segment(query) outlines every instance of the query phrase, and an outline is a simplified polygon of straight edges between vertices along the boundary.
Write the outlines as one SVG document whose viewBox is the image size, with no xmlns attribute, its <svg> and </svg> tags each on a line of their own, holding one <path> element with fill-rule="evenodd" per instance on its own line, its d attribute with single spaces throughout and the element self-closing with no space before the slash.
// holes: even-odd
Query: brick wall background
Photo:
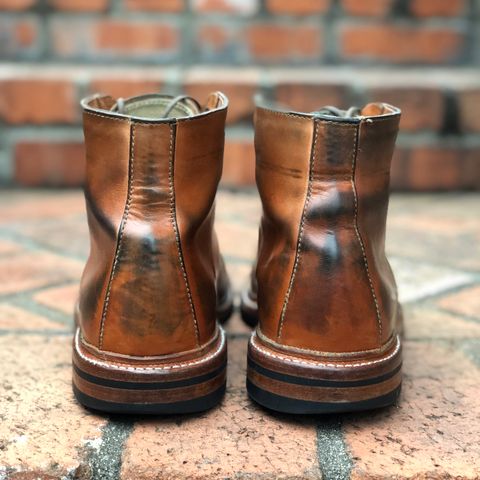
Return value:
<svg viewBox="0 0 480 480">
<path fill-rule="evenodd" d="M 231 98 L 223 182 L 232 186 L 246 186 L 254 183 L 251 119 L 254 93 L 261 92 L 299 109 L 312 110 L 327 103 L 345 107 L 374 100 L 400 105 L 404 113 L 391 181 L 395 189 L 429 190 L 480 189 L 480 0 L 0 0 L 0 183 L 27 186 L 74 186 L 82 183 L 84 164 L 78 99 L 96 90 L 122 96 L 161 90 L 173 93 L 185 92 L 203 98 L 210 90 L 221 89 Z"/>
</svg>

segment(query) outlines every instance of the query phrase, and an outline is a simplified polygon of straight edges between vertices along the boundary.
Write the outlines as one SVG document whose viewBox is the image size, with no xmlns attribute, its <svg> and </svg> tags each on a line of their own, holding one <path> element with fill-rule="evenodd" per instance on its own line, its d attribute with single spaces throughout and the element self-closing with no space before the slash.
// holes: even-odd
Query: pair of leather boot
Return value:
<svg viewBox="0 0 480 480">
<path fill-rule="evenodd" d="M 86 200 L 91 243 L 91 251 L 81 280 L 80 295 L 75 314 L 76 328 L 73 352 L 73 384 L 76 397 L 84 406 L 110 412 L 163 414 L 206 410 L 220 401 L 226 388 L 227 342 L 221 325 L 233 311 L 233 296 L 214 230 L 215 195 L 222 171 L 225 122 L 228 100 L 221 92 L 212 93 L 203 106 L 192 98 L 151 95 L 122 100 L 104 96 L 89 97 L 82 102 L 87 161 Z M 278 411 L 297 413 L 321 413 L 375 408 L 395 403 L 401 384 L 400 310 L 394 278 L 384 251 L 390 165 L 400 114 L 399 110 L 386 104 L 370 104 L 362 109 L 342 111 L 330 106 L 308 114 L 257 105 L 255 116 L 256 179 L 263 207 L 258 254 L 249 289 L 242 297 L 241 314 L 256 329 L 249 342 L 247 384 L 249 396 L 262 405 Z"/>
</svg>

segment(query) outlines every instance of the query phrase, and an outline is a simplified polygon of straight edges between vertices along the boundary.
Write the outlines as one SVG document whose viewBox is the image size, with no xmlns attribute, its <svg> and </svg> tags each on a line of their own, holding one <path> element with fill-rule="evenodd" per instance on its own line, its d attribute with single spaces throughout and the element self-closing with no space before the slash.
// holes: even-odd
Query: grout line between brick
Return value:
<svg viewBox="0 0 480 480">
<path fill-rule="evenodd" d="M 68 315 L 62 311 L 53 309 L 38 302 L 29 296 L 29 294 L 24 294 L 23 292 L 15 296 L 6 299 L 8 303 L 35 315 L 39 315 L 59 324 L 67 327 L 71 330 L 73 326 L 73 308 L 72 310 L 72 314 Z"/>
<path fill-rule="evenodd" d="M 320 420 L 317 426 L 317 458 L 322 476 L 322 480 L 349 480 L 353 466 L 353 461 L 345 441 L 344 435 L 342 429 L 342 420 L 337 415 Z"/>
<path fill-rule="evenodd" d="M 477 366 L 480 368 L 480 339 L 467 339 L 460 344 L 460 349 L 463 354 Z"/>
<path fill-rule="evenodd" d="M 462 290 L 477 286 L 480 282 L 478 275 L 474 275 L 470 280 L 467 280 L 454 286 L 445 288 L 433 293 L 429 294 L 417 299 L 410 301 L 401 301 L 402 305 L 414 306 L 421 305 L 429 301 L 442 299 L 440 298 L 457 293 L 462 291 Z M 453 313 L 458 316 L 458 314 L 444 309 L 444 312 L 452 314 Z"/>
<path fill-rule="evenodd" d="M 102 428 L 102 434 L 100 448 L 92 453 L 87 461 L 90 468 L 91 474 L 89 480 L 118 480 L 120 477 L 122 462 L 122 457 L 125 445 L 133 429 L 134 421 L 126 417 L 117 416 L 110 418 L 109 422 Z"/>
<path fill-rule="evenodd" d="M 72 333 L 70 329 L 62 330 L 53 330 L 49 329 L 37 330 L 32 329 L 32 330 L 6 329 L 0 329 L 0 337 L 11 336 L 31 336 L 48 337 L 48 338 L 55 337 L 71 337 Z"/>
<path fill-rule="evenodd" d="M 473 278 L 478 278 L 480 281 L 480 270 L 469 270 L 461 266 L 454 265 L 440 261 L 433 261 L 429 259 L 419 258 L 414 256 L 410 256 L 403 254 L 391 253 L 387 252 L 388 259 L 406 261 L 414 263 L 419 266 L 434 267 L 442 268 L 451 270 L 455 272 L 467 275 Z"/>
<path fill-rule="evenodd" d="M 12 230 L 8 227 L 2 226 L 0 232 L 0 239 L 16 242 L 20 246 L 27 250 L 36 252 L 41 251 L 45 251 L 52 254 L 72 260 L 84 262 L 85 260 L 85 256 L 68 253 L 52 246 L 37 241 L 26 235 Z"/>
</svg>

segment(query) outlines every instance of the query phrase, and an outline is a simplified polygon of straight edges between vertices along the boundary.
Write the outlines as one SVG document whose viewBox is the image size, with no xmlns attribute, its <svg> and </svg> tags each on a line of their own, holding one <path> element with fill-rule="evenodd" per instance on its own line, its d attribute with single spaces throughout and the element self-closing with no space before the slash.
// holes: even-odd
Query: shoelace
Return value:
<svg viewBox="0 0 480 480">
<path fill-rule="evenodd" d="M 192 97 L 187 95 L 180 95 L 173 98 L 167 105 L 163 113 L 163 117 L 168 117 L 171 112 L 175 107 L 175 106 L 181 102 L 185 103 L 189 102 L 194 105 L 194 111 L 197 113 L 201 112 L 202 108 L 198 101 Z"/>
<path fill-rule="evenodd" d="M 325 106 L 311 113 L 320 114 L 325 114 L 345 118 L 357 116 L 361 113 L 361 109 L 357 107 L 351 107 L 347 110 L 343 110 L 333 106 Z"/>
</svg>

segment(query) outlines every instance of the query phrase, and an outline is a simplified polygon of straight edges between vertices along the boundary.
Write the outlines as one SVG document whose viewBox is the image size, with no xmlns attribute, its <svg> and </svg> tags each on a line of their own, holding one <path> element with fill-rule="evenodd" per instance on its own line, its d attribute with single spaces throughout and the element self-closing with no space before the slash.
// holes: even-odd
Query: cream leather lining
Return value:
<svg viewBox="0 0 480 480">
<path fill-rule="evenodd" d="M 136 97 L 122 101 L 118 101 L 112 109 L 114 111 L 118 111 L 125 114 L 150 119 L 173 118 L 179 117 L 192 116 L 200 113 L 193 103 L 181 102 L 176 103 L 166 117 L 164 113 L 174 98 L 168 96 L 143 96 Z"/>
<path fill-rule="evenodd" d="M 120 98 L 116 99 L 110 96 L 98 94 L 85 98 L 80 102 L 86 113 L 102 116 L 119 120 L 142 121 L 157 123 L 171 122 L 177 120 L 187 120 L 192 117 L 201 117 L 218 110 L 226 109 L 228 105 L 228 100 L 223 93 L 217 91 L 209 94 L 203 106 L 192 97 L 185 95 L 174 96 L 155 93 L 137 96 L 125 99 Z"/>
</svg>

